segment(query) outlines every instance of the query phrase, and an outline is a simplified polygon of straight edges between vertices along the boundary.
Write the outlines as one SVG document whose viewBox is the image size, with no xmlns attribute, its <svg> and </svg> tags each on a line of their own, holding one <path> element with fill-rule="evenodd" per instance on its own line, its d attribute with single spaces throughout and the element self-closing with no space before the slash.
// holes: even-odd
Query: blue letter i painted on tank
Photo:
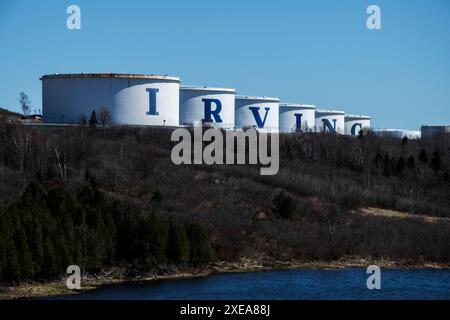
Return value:
<svg viewBox="0 0 450 320">
<path fill-rule="evenodd" d="M 297 132 L 301 132 L 302 130 L 302 114 L 295 114 L 296 120 L 296 130 Z"/>
<path fill-rule="evenodd" d="M 159 89 L 151 88 L 147 88 L 146 91 L 147 92 L 149 93 L 149 111 L 145 113 L 148 115 L 159 115 L 159 113 L 157 111 L 157 101 L 156 96 L 158 91 L 159 93 Z"/>
<path fill-rule="evenodd" d="M 331 125 L 331 122 L 327 119 L 322 119 L 323 123 L 323 131 L 325 132 L 327 128 L 330 132 L 336 132 L 336 124 L 337 120 L 335 119 L 331 120 L 333 121 L 333 125 Z"/>
<path fill-rule="evenodd" d="M 270 109 L 269 107 L 265 107 L 265 113 L 264 118 L 262 121 L 259 113 L 260 107 L 249 107 L 249 108 L 252 112 L 256 122 L 258 128 L 264 128 L 265 122 L 267 118 L 268 113 Z"/>
<path fill-rule="evenodd" d="M 204 121 L 207 122 L 213 122 L 212 116 L 213 118 L 214 116 L 214 121 L 218 123 L 219 123 L 223 122 L 219 114 L 222 108 L 222 105 L 219 99 L 201 99 L 204 103 L 204 111 L 205 117 Z M 215 110 L 212 110 L 212 104 L 213 102 L 216 106 Z"/>
</svg>

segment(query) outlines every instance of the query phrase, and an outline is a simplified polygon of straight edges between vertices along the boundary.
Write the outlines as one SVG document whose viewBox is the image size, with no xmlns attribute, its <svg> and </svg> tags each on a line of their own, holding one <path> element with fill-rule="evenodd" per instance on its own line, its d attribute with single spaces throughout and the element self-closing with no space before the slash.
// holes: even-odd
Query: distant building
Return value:
<svg viewBox="0 0 450 320">
<path fill-rule="evenodd" d="M 422 138 L 431 138 L 437 135 L 446 134 L 446 133 L 449 134 L 450 132 L 450 125 L 444 126 L 431 126 L 425 125 L 421 127 L 421 134 Z"/>
</svg>

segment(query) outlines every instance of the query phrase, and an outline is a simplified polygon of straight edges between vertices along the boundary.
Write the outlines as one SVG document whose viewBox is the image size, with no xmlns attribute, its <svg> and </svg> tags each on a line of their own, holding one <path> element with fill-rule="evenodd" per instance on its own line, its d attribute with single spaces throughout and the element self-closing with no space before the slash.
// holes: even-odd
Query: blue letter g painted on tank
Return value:
<svg viewBox="0 0 450 320">
<path fill-rule="evenodd" d="M 359 129 L 362 130 L 362 126 L 361 123 L 355 123 L 351 128 L 351 135 L 355 136 L 356 134 L 357 136 L 356 129 L 357 127 L 361 128 Z M 359 130 L 358 133 L 359 135 Z"/>
<path fill-rule="evenodd" d="M 214 116 L 214 121 L 218 123 L 219 123 L 223 122 L 219 114 L 222 108 L 222 105 L 220 100 L 216 99 L 201 99 L 204 103 L 204 111 L 205 117 L 204 121 L 207 122 L 213 122 L 212 116 L 213 118 Z M 213 102 L 216 106 L 217 107 L 213 110 L 212 111 L 212 106 Z"/>
<path fill-rule="evenodd" d="M 295 114 L 296 120 L 296 131 L 298 132 L 302 132 L 302 114 Z"/>
<path fill-rule="evenodd" d="M 268 113 L 270 109 L 269 107 L 265 107 L 265 113 L 263 121 L 259 113 L 260 107 L 249 107 L 249 108 L 252 112 L 256 122 L 258 128 L 264 128 L 265 122 L 267 118 Z"/>
<path fill-rule="evenodd" d="M 157 92 L 159 92 L 159 89 L 151 88 L 147 88 L 146 91 L 147 92 L 149 93 L 149 111 L 145 113 L 148 115 L 159 115 L 158 111 L 157 110 L 157 102 L 156 95 L 157 97 Z"/>
</svg>

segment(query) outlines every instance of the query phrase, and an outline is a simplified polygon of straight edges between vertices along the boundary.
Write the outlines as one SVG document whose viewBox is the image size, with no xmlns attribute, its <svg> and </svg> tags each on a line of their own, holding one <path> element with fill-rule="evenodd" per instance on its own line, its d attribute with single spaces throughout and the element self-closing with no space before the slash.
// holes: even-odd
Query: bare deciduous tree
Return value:
<svg viewBox="0 0 450 320">
<path fill-rule="evenodd" d="M 26 116 L 30 115 L 31 111 L 31 101 L 26 93 L 22 92 L 20 92 L 20 97 L 19 102 L 20 104 L 24 115 Z"/>
<path fill-rule="evenodd" d="M 107 108 L 103 106 L 99 108 L 98 113 L 99 121 L 102 126 L 109 125 L 111 122 L 111 113 L 108 108 Z"/>
</svg>

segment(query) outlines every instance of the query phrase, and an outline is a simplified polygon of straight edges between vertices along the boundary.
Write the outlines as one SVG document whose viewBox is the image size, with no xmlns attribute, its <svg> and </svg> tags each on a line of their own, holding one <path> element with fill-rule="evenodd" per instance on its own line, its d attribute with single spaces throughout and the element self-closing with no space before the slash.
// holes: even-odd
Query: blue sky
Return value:
<svg viewBox="0 0 450 320">
<path fill-rule="evenodd" d="M 350 113 L 371 115 L 373 127 L 416 129 L 422 124 L 439 124 L 450 123 L 450 0 L 395 0 L 383 1 L 379 0 L 251 1 L 238 0 L 224 1 L 148 1 L 42 0 L 38 1 L 0 0 L 0 106 L 19 111 L 18 99 L 19 91 L 25 91 L 31 97 L 34 108 L 41 108 L 41 90 L 40 75 L 48 73 L 111 72 L 164 74 L 179 76 L 184 84 L 233 87 L 241 94 L 275 96 L 286 102 L 314 104 L 322 108 L 338 108 Z M 366 25 L 366 9 L 371 3 L 380 6 L 382 15 L 382 30 L 367 30 Z M 80 5 L 82 16 L 82 30 L 68 30 L 66 26 L 66 8 L 72 4 Z"/>
</svg>

